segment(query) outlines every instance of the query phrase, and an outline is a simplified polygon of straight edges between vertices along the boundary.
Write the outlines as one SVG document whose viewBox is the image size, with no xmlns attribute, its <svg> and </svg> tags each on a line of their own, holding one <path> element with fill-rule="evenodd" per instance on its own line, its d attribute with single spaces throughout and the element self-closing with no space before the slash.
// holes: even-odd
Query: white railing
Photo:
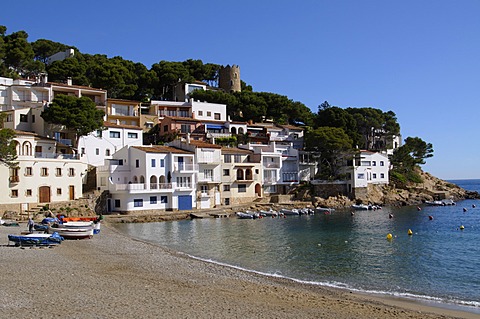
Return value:
<svg viewBox="0 0 480 319">
<path fill-rule="evenodd" d="M 196 164 L 192 164 L 178 163 L 178 162 L 174 164 L 174 171 L 194 171 L 198 170 L 198 165 Z"/>
<path fill-rule="evenodd" d="M 221 178 L 217 176 L 207 176 L 199 175 L 198 177 L 198 181 L 201 182 L 214 182 L 219 183 L 221 182 Z"/>
<path fill-rule="evenodd" d="M 153 190 L 165 190 L 172 189 L 172 183 L 157 183 L 153 184 L 151 182 L 150 186 L 150 189 Z"/>
<path fill-rule="evenodd" d="M 49 153 L 35 152 L 35 158 L 55 159 L 73 159 L 77 160 L 79 159 L 79 155 L 77 154 L 71 154 L 53 153 Z"/>
<path fill-rule="evenodd" d="M 280 164 L 278 163 L 263 163 L 263 167 L 266 168 L 280 168 Z"/>
</svg>

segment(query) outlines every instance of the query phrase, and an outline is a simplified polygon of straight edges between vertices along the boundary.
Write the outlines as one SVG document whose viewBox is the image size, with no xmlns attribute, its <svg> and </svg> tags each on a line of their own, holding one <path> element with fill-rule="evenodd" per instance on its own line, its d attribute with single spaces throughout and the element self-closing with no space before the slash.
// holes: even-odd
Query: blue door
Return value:
<svg viewBox="0 0 480 319">
<path fill-rule="evenodd" d="M 192 196 L 190 195 L 182 195 L 178 196 L 178 209 L 181 210 L 191 210 L 192 208 Z"/>
<path fill-rule="evenodd" d="M 178 167 L 180 171 L 183 171 L 184 169 L 184 158 L 182 157 L 178 157 L 178 166 L 180 167 Z"/>
</svg>

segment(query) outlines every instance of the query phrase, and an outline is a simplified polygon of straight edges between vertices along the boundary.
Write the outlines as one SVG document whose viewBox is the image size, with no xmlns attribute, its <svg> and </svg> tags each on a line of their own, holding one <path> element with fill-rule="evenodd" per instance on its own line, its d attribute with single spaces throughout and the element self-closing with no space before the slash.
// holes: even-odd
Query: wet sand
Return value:
<svg viewBox="0 0 480 319">
<path fill-rule="evenodd" d="M 20 227 L 0 227 L 0 258 L 1 262 L 0 283 L 0 317 L 7 318 L 337 318 L 479 318 L 480 314 L 429 306 L 413 301 L 352 293 L 348 291 L 302 284 L 283 279 L 263 276 L 197 260 L 159 246 L 133 239 L 118 232 L 108 223 L 104 223 L 100 234 L 89 240 L 68 240 L 53 248 L 24 248 L 8 246 L 7 234 L 18 234 L 27 228 L 23 223 Z"/>
</svg>

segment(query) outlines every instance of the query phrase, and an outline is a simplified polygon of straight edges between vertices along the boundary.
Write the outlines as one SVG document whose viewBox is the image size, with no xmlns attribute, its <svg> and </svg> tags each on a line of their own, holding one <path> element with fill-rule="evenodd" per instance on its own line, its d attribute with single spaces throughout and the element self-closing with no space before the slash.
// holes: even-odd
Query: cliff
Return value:
<svg viewBox="0 0 480 319">
<path fill-rule="evenodd" d="M 387 185 L 370 185 L 364 194 L 353 199 L 343 196 L 333 196 L 326 198 L 316 197 L 312 197 L 312 203 L 316 206 L 340 208 L 346 208 L 355 203 L 372 204 L 392 206 L 418 205 L 428 201 L 447 199 L 459 200 L 471 198 L 480 198 L 478 193 L 465 190 L 456 185 L 440 179 L 425 172 L 419 170 L 423 183 L 410 184 L 399 187 L 393 184 Z"/>
</svg>

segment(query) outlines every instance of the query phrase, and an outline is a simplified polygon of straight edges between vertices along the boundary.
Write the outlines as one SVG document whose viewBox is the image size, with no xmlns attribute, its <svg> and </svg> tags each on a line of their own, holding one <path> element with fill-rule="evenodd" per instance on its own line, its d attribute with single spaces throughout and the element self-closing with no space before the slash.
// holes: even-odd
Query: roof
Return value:
<svg viewBox="0 0 480 319">
<path fill-rule="evenodd" d="M 119 102 L 123 102 L 136 104 L 140 104 L 141 102 L 139 101 L 123 99 L 109 98 L 107 98 L 107 102 L 112 102 L 110 101 Z"/>
<path fill-rule="evenodd" d="M 118 124 L 105 121 L 104 124 L 105 127 L 116 128 L 122 128 L 129 129 L 142 130 L 142 128 L 138 126 L 122 124 Z"/>
<path fill-rule="evenodd" d="M 249 155 L 254 153 L 254 152 L 250 150 L 237 148 L 231 147 L 222 147 L 222 154 L 249 154 Z"/>
<path fill-rule="evenodd" d="M 294 130 L 303 131 L 303 129 L 299 127 L 292 125 L 278 125 L 281 127 L 286 128 L 290 130 Z"/>
<path fill-rule="evenodd" d="M 90 87 L 86 86 L 73 85 L 69 85 L 64 83 L 48 82 L 47 81 L 47 85 L 53 86 L 57 86 L 71 88 L 77 88 L 91 90 L 97 91 L 106 92 L 106 90 L 95 88 Z"/>
<path fill-rule="evenodd" d="M 190 140 L 189 144 L 200 148 L 212 148 L 219 149 L 223 148 L 219 145 L 213 144 L 207 142 L 196 140 Z"/>
<path fill-rule="evenodd" d="M 188 154 L 194 154 L 191 152 L 187 151 L 173 147 L 169 146 L 161 145 L 154 145 L 150 146 L 132 146 L 133 148 L 149 153 L 169 153 Z"/>
<path fill-rule="evenodd" d="M 231 121 L 230 124 L 235 124 L 240 125 L 238 124 L 242 125 L 246 125 L 249 123 L 245 122 L 235 121 Z"/>
</svg>

